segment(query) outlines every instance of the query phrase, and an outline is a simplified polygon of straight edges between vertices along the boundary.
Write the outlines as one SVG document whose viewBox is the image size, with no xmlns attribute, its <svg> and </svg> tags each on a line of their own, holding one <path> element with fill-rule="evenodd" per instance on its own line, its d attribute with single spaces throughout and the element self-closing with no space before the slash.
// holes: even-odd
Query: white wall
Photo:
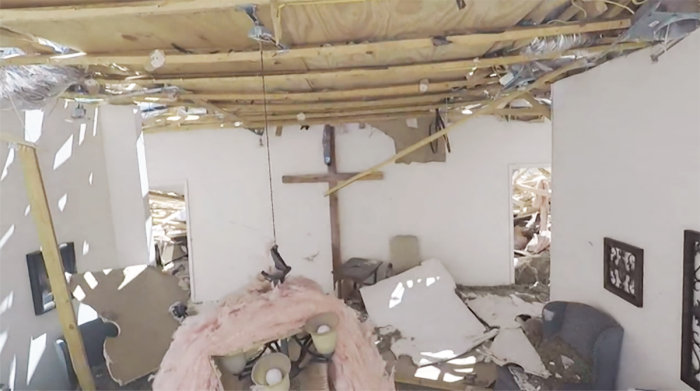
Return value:
<svg viewBox="0 0 700 391">
<path fill-rule="evenodd" d="M 453 152 L 446 163 L 391 165 L 384 169 L 385 180 L 358 182 L 339 192 L 343 260 L 356 256 L 388 260 L 390 238 L 402 234 L 419 236 L 423 258 L 435 257 L 443 261 L 458 283 L 478 285 L 508 284 L 511 278 L 512 258 L 509 242 L 512 224 L 509 214 L 509 164 L 550 163 L 550 123 L 538 124 L 499 121 L 494 118 L 479 118 L 450 133 Z M 259 137 L 246 130 L 221 130 L 146 134 L 146 148 L 150 181 L 154 183 L 188 183 L 194 300 L 215 300 L 241 287 L 268 265 L 267 251 L 272 241 L 272 230 L 266 149 Z M 332 290 L 330 235 L 328 201 L 323 195 L 327 184 L 281 184 L 281 175 L 320 173 L 327 172 L 322 158 L 321 125 L 306 131 L 293 127 L 284 128 L 282 137 L 270 137 L 277 236 L 280 252 L 296 273 L 314 278 L 328 291 Z M 395 154 L 393 140 L 376 129 L 347 126 L 337 130 L 338 168 L 343 172 L 363 170 Z M 318 254 L 313 261 L 303 259 Z"/>
<path fill-rule="evenodd" d="M 585 73 L 556 83 L 553 90 L 554 109 L 553 148 L 553 190 L 552 299 L 585 302 L 610 313 L 625 329 L 618 389 L 632 387 L 673 390 L 691 389 L 680 381 L 680 373 L 683 230 L 700 228 L 700 30 L 680 43 L 653 63 L 647 50 L 618 59 Z M 603 237 L 610 237 L 644 248 L 644 308 L 637 308 L 603 289 Z"/>
<path fill-rule="evenodd" d="M 132 242 L 115 234 L 112 209 L 113 205 L 124 214 L 143 214 L 145 209 L 135 209 L 120 198 L 111 196 L 108 172 L 112 169 L 104 151 L 114 148 L 105 142 L 103 127 L 94 123 L 95 108 L 88 108 L 88 120 L 83 126 L 76 122 L 67 122 L 74 107 L 60 102 L 45 107 L 42 126 L 30 132 L 37 143 L 38 156 L 58 241 L 75 243 L 76 259 L 78 271 L 99 270 L 146 263 L 148 257 L 119 256 L 117 242 L 126 248 L 129 254 L 147 253 L 143 221 L 132 230 L 141 229 L 140 241 Z M 14 382 L 9 386 L 19 390 L 58 390 L 67 388 L 54 346 L 54 341 L 62 335 L 61 327 L 55 310 L 39 316 L 34 314 L 25 254 L 36 251 L 40 248 L 35 225 L 29 210 L 21 163 L 7 144 L 3 141 L 0 145 L 0 163 L 6 170 L 0 181 L 0 273 L 0 383 L 8 384 L 14 372 Z M 22 121 L 14 111 L 1 111 L 0 116 L 1 131 L 22 138 L 26 135 Z M 70 157 L 54 170 L 55 156 L 59 150 L 70 150 Z M 138 186 L 138 171 L 121 169 L 126 177 L 135 177 Z M 59 207 L 59 200 L 65 196 L 63 211 Z M 129 188 L 129 181 L 124 181 L 117 186 Z M 99 112 L 110 111 L 111 107 L 100 107 Z M 132 190 L 140 195 L 140 188 L 131 186 Z M 129 150 L 121 150 L 125 156 Z"/>
</svg>

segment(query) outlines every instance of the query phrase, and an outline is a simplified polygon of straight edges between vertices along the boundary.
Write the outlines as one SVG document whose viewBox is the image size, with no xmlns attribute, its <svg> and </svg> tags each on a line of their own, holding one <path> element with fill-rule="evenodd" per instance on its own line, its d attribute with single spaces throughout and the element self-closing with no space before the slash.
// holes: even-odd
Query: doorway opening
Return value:
<svg viewBox="0 0 700 391">
<path fill-rule="evenodd" d="M 512 166 L 510 171 L 511 203 L 511 212 L 513 227 L 511 245 L 513 253 L 513 282 L 517 285 L 523 285 L 549 291 L 550 277 L 551 213 L 551 167 L 544 165 Z"/>
<path fill-rule="evenodd" d="M 152 187 L 149 192 L 149 204 L 152 221 L 153 242 L 155 247 L 155 263 L 157 267 L 179 278 L 180 286 L 189 293 L 191 292 L 190 263 L 190 256 L 191 250 L 188 226 L 188 212 L 186 196 L 186 184 L 171 186 L 160 186 Z"/>
</svg>

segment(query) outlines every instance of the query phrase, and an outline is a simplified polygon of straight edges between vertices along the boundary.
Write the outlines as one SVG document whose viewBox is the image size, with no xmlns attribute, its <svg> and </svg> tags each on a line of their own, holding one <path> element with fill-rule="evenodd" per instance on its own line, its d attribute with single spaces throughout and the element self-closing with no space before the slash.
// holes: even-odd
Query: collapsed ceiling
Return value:
<svg viewBox="0 0 700 391">
<path fill-rule="evenodd" d="M 10 77 L 22 72 L 35 76 L 52 65 L 51 71 L 80 68 L 87 77 L 76 81 L 62 96 L 82 102 L 138 103 L 144 116 L 145 131 L 242 126 L 251 129 L 282 125 L 363 122 L 434 116 L 437 108 L 449 122 L 489 103 L 506 91 L 529 85 L 544 74 L 580 58 L 587 58 L 589 67 L 649 44 L 624 37 L 641 7 L 661 0 L 373 0 L 247 0 L 193 0 L 104 2 L 99 0 L 2 0 L 0 47 L 15 49 L 0 60 L 6 90 L 13 88 Z M 549 87 L 544 85 L 495 110 L 491 114 L 526 120 L 549 116 Z M 3 98 L 12 98 L 17 90 L 3 92 Z"/>
</svg>

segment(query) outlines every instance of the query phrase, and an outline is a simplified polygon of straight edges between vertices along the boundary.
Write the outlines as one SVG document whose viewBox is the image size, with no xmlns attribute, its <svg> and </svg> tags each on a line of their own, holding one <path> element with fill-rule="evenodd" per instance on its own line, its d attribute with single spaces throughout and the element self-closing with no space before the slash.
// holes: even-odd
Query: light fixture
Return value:
<svg viewBox="0 0 700 391">
<path fill-rule="evenodd" d="M 226 356 L 220 358 L 219 361 L 220 364 L 224 369 L 232 374 L 237 375 L 243 372 L 247 363 L 246 356 L 244 352 L 239 354 Z"/>
<path fill-rule="evenodd" d="M 187 121 L 191 121 L 198 120 L 200 118 L 199 115 L 189 115 L 184 119 Z"/>
<path fill-rule="evenodd" d="M 272 353 L 264 356 L 257 361 L 252 370 L 251 377 L 257 389 L 267 391 L 288 391 L 290 387 L 290 380 L 289 375 L 291 368 L 291 361 L 285 354 L 279 353 Z"/>
<path fill-rule="evenodd" d="M 170 116 L 172 117 L 167 117 L 166 120 L 169 121 L 178 121 L 182 118 L 179 116 Z"/>
<path fill-rule="evenodd" d="M 315 347 L 318 352 L 323 355 L 327 355 L 333 353 L 335 350 L 337 338 L 337 330 L 336 330 L 339 320 L 337 315 L 332 312 L 327 312 L 315 316 L 308 319 L 304 327 L 305 332 L 311 335 Z"/>
<path fill-rule="evenodd" d="M 234 126 L 238 127 L 242 125 L 242 122 L 238 121 L 236 121 L 235 123 L 234 121 Z"/>
</svg>

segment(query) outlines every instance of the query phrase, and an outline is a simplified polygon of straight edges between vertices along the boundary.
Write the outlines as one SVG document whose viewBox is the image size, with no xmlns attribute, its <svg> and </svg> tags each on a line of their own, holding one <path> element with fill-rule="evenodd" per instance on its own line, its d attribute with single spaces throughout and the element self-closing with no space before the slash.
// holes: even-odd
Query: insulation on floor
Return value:
<svg viewBox="0 0 700 391">
<path fill-rule="evenodd" d="M 409 355 L 416 364 L 424 364 L 426 360 L 432 362 L 452 358 L 467 352 L 484 341 L 493 337 L 494 333 L 488 333 L 485 327 L 471 312 L 455 292 L 455 282 L 449 273 L 439 261 L 432 259 L 423 262 L 417 267 L 373 285 L 361 289 L 362 297 L 370 319 L 378 327 L 392 327 L 400 331 L 402 338 L 392 343 L 391 350 L 396 356 Z"/>
</svg>

